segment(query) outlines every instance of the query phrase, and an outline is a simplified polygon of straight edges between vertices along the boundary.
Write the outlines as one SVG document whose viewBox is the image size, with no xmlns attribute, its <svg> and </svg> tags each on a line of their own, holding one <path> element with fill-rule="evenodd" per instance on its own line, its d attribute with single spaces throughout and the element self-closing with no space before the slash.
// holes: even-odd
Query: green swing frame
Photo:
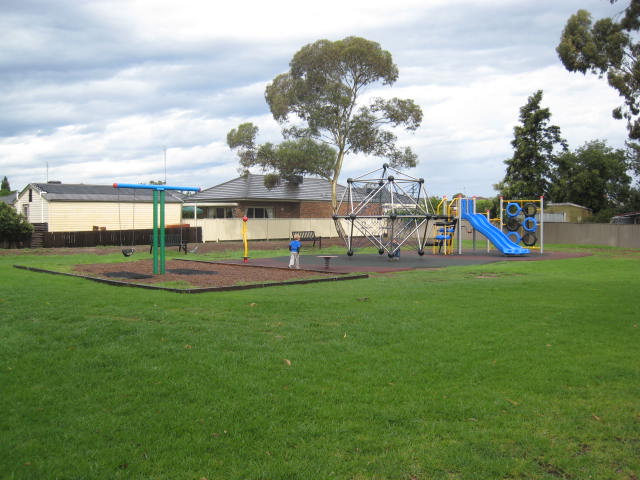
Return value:
<svg viewBox="0 0 640 480">
<path fill-rule="evenodd" d="M 166 273 L 165 236 L 165 213 L 166 191 L 169 190 L 200 192 L 200 187 L 188 187 L 160 185 L 131 184 L 123 183 L 114 183 L 113 187 L 117 189 L 121 188 L 144 189 L 153 190 L 153 274 L 162 274 Z"/>
</svg>

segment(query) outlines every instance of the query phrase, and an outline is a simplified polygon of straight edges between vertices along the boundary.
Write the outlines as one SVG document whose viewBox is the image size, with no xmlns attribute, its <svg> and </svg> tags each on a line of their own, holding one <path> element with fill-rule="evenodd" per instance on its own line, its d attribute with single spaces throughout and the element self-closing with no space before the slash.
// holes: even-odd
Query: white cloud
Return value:
<svg viewBox="0 0 640 480">
<path fill-rule="evenodd" d="M 591 139 L 604 138 L 613 146 L 621 146 L 625 137 L 624 123 L 612 120 L 610 112 L 620 101 L 604 80 L 567 73 L 558 62 L 554 49 L 566 18 L 580 7 L 590 9 L 596 17 L 614 8 L 600 0 L 491 0 L 386 1 L 266 2 L 230 2 L 150 0 L 99 0 L 88 2 L 56 0 L 46 5 L 25 1 L 4 2 L 0 8 L 0 23 L 4 47 L 0 53 L 0 110 L 0 175 L 6 175 L 14 188 L 45 179 L 47 163 L 50 179 L 83 183 L 143 182 L 164 177 L 164 146 L 167 150 L 167 176 L 170 183 L 208 187 L 236 176 L 237 158 L 225 145 L 226 133 L 241 122 L 252 121 L 261 128 L 259 141 L 279 141 L 279 129 L 264 100 L 264 87 L 275 75 L 287 70 L 290 57 L 304 44 L 322 38 L 336 39 L 355 34 L 377 41 L 392 53 L 401 71 L 396 86 L 370 93 L 412 98 L 421 105 L 426 115 L 422 126 L 415 134 L 399 133 L 401 143 L 413 146 L 422 163 L 410 174 L 426 178 L 428 191 L 446 195 L 465 189 L 471 194 L 487 195 L 504 174 L 503 160 L 511 154 L 510 141 L 520 108 L 534 91 L 544 89 L 543 105 L 551 109 L 553 123 L 559 125 L 573 148 Z M 356 176 L 379 167 L 380 159 L 360 156 L 347 160 L 342 177 Z"/>
</svg>

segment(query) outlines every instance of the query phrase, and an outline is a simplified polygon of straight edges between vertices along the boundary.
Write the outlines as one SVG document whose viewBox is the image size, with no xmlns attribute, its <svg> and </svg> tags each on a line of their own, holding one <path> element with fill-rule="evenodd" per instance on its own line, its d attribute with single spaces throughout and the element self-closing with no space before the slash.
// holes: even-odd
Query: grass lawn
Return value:
<svg viewBox="0 0 640 480">
<path fill-rule="evenodd" d="M 639 479 L 640 470 L 640 252 L 602 248 L 592 256 L 567 260 L 508 263 L 374 275 L 364 280 L 194 295 L 114 287 L 75 278 L 40 274 L 11 268 L 13 264 L 62 269 L 72 264 L 123 260 L 122 256 L 44 255 L 0 256 L 0 479 L 353 479 Z"/>
</svg>

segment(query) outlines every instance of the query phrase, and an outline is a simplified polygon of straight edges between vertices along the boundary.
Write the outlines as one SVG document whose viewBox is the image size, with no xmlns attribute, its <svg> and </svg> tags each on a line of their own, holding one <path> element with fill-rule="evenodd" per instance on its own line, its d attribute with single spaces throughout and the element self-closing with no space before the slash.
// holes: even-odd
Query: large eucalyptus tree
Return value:
<svg viewBox="0 0 640 480">
<path fill-rule="evenodd" d="M 409 147 L 399 148 L 394 130 L 397 126 L 414 132 L 422 122 L 422 109 L 411 99 L 367 97 L 366 91 L 375 86 L 390 86 L 398 80 L 398 68 L 394 63 L 390 53 L 382 49 L 378 43 L 360 37 L 348 37 L 339 41 L 319 40 L 303 47 L 291 58 L 289 71 L 275 77 L 266 88 L 265 97 L 274 118 L 280 125 L 286 142 L 278 146 L 255 146 L 257 128 L 250 124 L 244 124 L 228 133 L 229 147 L 238 149 L 242 166 L 247 167 L 256 165 L 284 176 L 292 173 L 291 165 L 295 164 L 298 173 L 313 173 L 327 178 L 332 183 L 332 204 L 335 211 L 337 205 L 336 188 L 345 158 L 350 154 L 364 153 L 384 158 L 391 166 L 412 167 L 417 164 L 417 156 Z M 305 151 L 308 155 L 299 155 L 300 151 Z M 285 157 L 296 162 L 286 162 Z"/>
</svg>

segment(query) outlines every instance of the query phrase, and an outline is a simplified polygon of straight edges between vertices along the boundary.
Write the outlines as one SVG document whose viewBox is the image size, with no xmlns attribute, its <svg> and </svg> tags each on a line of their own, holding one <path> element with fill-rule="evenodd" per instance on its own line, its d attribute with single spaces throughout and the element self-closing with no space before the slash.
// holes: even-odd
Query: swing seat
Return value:
<svg viewBox="0 0 640 480">
<path fill-rule="evenodd" d="M 133 248 L 124 248 L 122 249 L 122 253 L 125 257 L 129 257 L 131 256 L 135 253 L 135 249 Z"/>
</svg>

